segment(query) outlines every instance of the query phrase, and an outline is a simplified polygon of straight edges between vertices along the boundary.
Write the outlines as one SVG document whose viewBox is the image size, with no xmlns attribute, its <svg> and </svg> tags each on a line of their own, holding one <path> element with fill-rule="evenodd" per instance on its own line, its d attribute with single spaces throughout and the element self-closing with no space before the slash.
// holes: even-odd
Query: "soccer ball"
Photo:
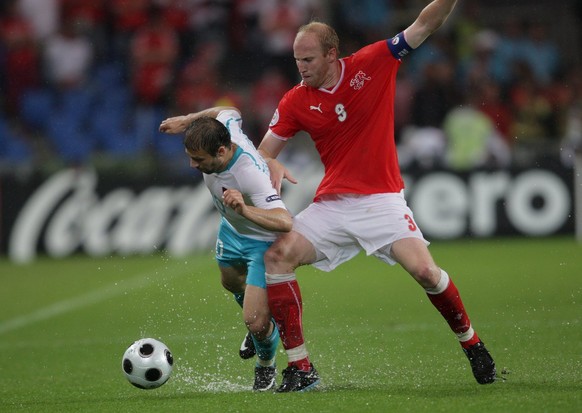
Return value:
<svg viewBox="0 0 582 413">
<path fill-rule="evenodd" d="M 129 382 L 140 389 L 153 389 L 162 386 L 170 377 L 173 367 L 173 357 L 171 352 L 167 346 L 162 342 L 152 338 L 145 338 L 134 342 L 125 352 L 122 359 L 122 369 Z"/>
</svg>

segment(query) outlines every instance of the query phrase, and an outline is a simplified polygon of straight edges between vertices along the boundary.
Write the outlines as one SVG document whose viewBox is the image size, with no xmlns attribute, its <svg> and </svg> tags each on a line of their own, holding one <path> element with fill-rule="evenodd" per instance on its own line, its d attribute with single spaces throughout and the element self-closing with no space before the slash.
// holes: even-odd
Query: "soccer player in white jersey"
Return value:
<svg viewBox="0 0 582 413">
<path fill-rule="evenodd" d="M 186 155 L 190 158 L 190 166 L 202 172 L 204 180 L 212 196 L 215 205 L 222 216 L 216 243 L 216 257 L 222 277 L 222 285 L 232 293 L 243 310 L 243 317 L 258 357 L 255 369 L 254 390 L 265 391 L 275 388 L 276 373 L 275 358 L 279 337 L 278 331 L 271 318 L 267 301 L 263 254 L 280 233 L 289 231 L 292 226 L 292 218 L 270 181 L 268 167 L 251 142 L 243 132 L 240 112 L 236 108 L 216 107 L 192 114 L 167 119 L 160 124 L 160 131 L 170 133 L 185 132 L 184 143 Z"/>
<path fill-rule="evenodd" d="M 319 375 L 310 361 L 303 335 L 301 294 L 294 271 L 299 265 L 311 264 L 320 269 L 329 271 L 363 251 L 391 265 L 398 263 L 418 282 L 457 337 L 469 361 L 476 380 L 481 384 L 492 383 L 496 377 L 495 363 L 472 326 L 458 291 L 449 275 L 437 266 L 403 196 L 404 184 L 400 173 L 394 137 L 394 101 L 396 74 L 402 60 L 443 24 L 454 8 L 457 0 L 434 0 L 421 11 L 414 23 L 394 37 L 369 44 L 348 57 L 339 58 L 339 39 L 334 29 L 324 23 L 313 22 L 300 28 L 294 42 L 293 53 L 302 81 L 281 99 L 268 130 L 259 147 L 259 152 L 268 160 L 273 184 L 279 191 L 282 179 L 295 180 L 286 168 L 274 159 L 292 137 L 302 130 L 311 135 L 325 168 L 325 175 L 317 190 L 314 202 L 294 218 L 293 230 L 281 236 L 265 254 L 267 288 L 271 312 L 278 325 L 283 345 L 288 355 L 289 365 L 283 372 L 283 381 L 277 392 L 308 391 L 320 383 Z"/>
</svg>

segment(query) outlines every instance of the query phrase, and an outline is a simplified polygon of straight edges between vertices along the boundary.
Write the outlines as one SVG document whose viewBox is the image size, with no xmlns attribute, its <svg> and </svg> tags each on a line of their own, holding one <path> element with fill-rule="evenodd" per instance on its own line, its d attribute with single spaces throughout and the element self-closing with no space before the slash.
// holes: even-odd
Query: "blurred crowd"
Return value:
<svg viewBox="0 0 582 413">
<path fill-rule="evenodd" d="M 242 109 L 248 136 L 258 143 L 266 130 L 280 97 L 299 80 L 291 48 L 298 26 L 314 19 L 328 22 L 337 29 L 341 42 L 340 54 L 347 55 L 365 44 L 394 35 L 409 24 L 426 2 L 390 0 L 2 0 L 0 12 L 0 170 L 110 162 L 128 163 L 146 158 L 172 166 L 184 157 L 181 141 L 162 136 L 156 129 L 163 118 L 219 105 L 235 105 Z M 582 146 L 582 71 L 579 60 L 566 56 L 552 33 L 551 19 L 524 19 L 508 13 L 494 25 L 485 25 L 481 18 L 483 1 L 462 1 L 449 23 L 404 61 L 398 76 L 395 117 L 396 137 L 403 169 L 445 167 L 461 170 L 482 167 L 506 167 L 556 161 L 571 167 L 575 148 Z"/>
</svg>

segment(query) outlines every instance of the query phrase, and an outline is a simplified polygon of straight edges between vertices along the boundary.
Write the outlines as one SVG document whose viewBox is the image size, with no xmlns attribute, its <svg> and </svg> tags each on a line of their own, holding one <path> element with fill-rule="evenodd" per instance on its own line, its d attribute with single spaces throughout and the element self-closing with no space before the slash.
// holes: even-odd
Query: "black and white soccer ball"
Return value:
<svg viewBox="0 0 582 413">
<path fill-rule="evenodd" d="M 171 352 L 165 344 L 158 340 L 151 338 L 145 338 L 134 342 L 124 353 L 122 361 L 122 369 L 129 382 L 140 389 L 153 389 L 162 386 L 169 378 L 172 372 L 173 366 L 173 357 Z"/>
</svg>

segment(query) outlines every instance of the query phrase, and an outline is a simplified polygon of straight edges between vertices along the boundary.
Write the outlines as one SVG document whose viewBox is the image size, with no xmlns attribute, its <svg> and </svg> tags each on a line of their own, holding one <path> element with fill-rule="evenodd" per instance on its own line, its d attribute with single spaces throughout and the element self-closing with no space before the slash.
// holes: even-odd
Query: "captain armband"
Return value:
<svg viewBox="0 0 582 413">
<path fill-rule="evenodd" d="M 400 59 L 408 55 L 408 53 L 414 49 L 410 46 L 409 46 L 404 37 L 404 33 L 402 32 L 392 38 L 387 40 L 388 46 L 392 54 L 396 59 Z"/>
</svg>

